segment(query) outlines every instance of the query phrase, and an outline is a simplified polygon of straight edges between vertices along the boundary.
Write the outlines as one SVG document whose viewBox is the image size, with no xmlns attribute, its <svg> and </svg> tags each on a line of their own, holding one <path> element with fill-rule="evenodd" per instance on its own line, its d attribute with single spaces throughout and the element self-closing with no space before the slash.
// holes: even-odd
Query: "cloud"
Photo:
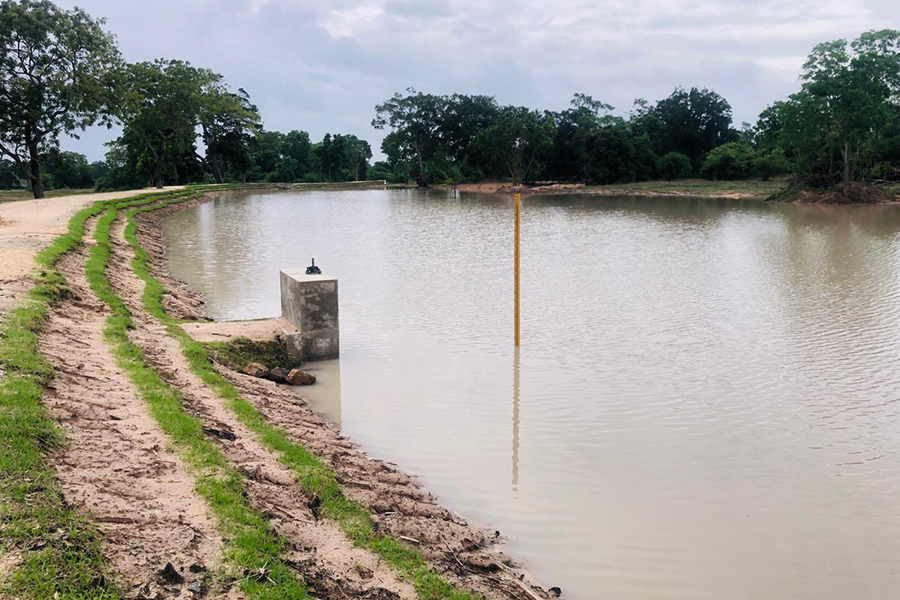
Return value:
<svg viewBox="0 0 900 600">
<path fill-rule="evenodd" d="M 316 140 L 326 133 L 355 133 L 369 139 L 377 150 L 384 133 L 370 128 L 374 105 L 409 86 L 435 93 L 482 93 L 495 95 L 500 102 L 552 109 L 565 109 L 573 93 L 584 92 L 615 105 L 619 114 L 626 114 L 635 98 L 655 100 L 668 95 L 676 85 L 709 87 L 724 95 L 733 105 L 736 122 L 755 120 L 761 109 L 796 90 L 802 60 L 816 43 L 835 38 L 853 38 L 867 29 L 900 28 L 896 0 L 554 0 L 329 0 L 157 0 L 151 4 L 115 0 L 58 0 L 62 6 L 80 5 L 95 16 L 107 16 L 127 59 L 140 60 L 162 56 L 183 58 L 222 73 L 233 86 L 246 88 L 262 111 L 268 129 L 306 129 Z M 89 132 L 81 142 L 66 143 L 98 160 L 109 132 Z"/>
<path fill-rule="evenodd" d="M 329 11 L 319 23 L 332 37 L 337 38 L 359 36 L 377 27 L 380 22 L 380 18 L 384 13 L 382 6 L 372 3 L 366 3 L 350 8 Z"/>
</svg>

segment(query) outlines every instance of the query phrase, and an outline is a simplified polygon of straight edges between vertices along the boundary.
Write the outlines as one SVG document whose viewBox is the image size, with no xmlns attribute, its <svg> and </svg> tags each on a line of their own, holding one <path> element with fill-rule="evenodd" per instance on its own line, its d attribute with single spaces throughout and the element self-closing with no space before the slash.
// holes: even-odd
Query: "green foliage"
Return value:
<svg viewBox="0 0 900 600">
<path fill-rule="evenodd" d="M 375 108 L 376 117 L 372 120 L 372 126 L 377 129 L 391 128 L 393 135 L 388 146 L 381 148 L 393 164 L 416 162 L 415 177 L 420 187 L 427 187 L 427 164 L 439 145 L 440 138 L 439 134 L 447 102 L 445 97 L 419 92 L 409 87 L 405 96 L 399 93 Z"/>
<path fill-rule="evenodd" d="M 693 176 L 693 170 L 690 159 L 687 155 L 676 152 L 670 152 L 659 158 L 657 162 L 657 174 L 660 179 L 667 180 L 687 179 Z"/>
<path fill-rule="evenodd" d="M 813 175 L 817 183 L 842 180 L 845 194 L 849 192 L 849 184 L 877 162 L 879 141 L 898 135 L 898 122 L 900 115 L 900 32 L 892 30 L 865 33 L 848 45 L 845 39 L 822 43 L 815 47 L 804 65 L 802 90 L 774 109 L 781 127 L 778 137 L 779 147 L 794 160 L 797 174 L 807 177 Z"/>
<path fill-rule="evenodd" d="M 650 139 L 655 153 L 660 156 L 672 152 L 679 152 L 689 157 L 695 170 L 699 169 L 706 154 L 719 145 L 737 140 L 738 132 L 732 128 L 732 110 L 730 105 L 723 97 L 711 90 L 694 88 L 688 90 L 677 88 L 670 96 L 652 105 L 642 100 L 637 100 L 631 121 L 639 134 L 644 134 Z"/>
<path fill-rule="evenodd" d="M 474 144 L 484 163 L 492 166 L 491 171 L 495 173 L 499 172 L 511 178 L 514 184 L 522 183 L 541 170 L 552 146 L 555 124 L 551 115 L 542 114 L 524 107 L 505 106 L 500 109 L 496 119 L 491 125 L 477 134 Z"/>
<path fill-rule="evenodd" d="M 257 107 L 250 102 L 249 94 L 241 88 L 237 93 L 231 92 L 220 76 L 215 76 L 207 85 L 201 95 L 199 119 L 203 140 L 206 146 L 205 167 L 212 175 L 217 183 L 223 183 L 228 171 L 245 174 L 250 168 L 249 142 L 261 127 L 261 119 Z"/>
<path fill-rule="evenodd" d="M 717 147 L 709 153 L 701 169 L 701 174 L 705 179 L 720 180 L 734 180 L 747 179 L 753 175 L 757 159 L 757 153 L 749 144 L 738 142 L 731 142 Z"/>
<path fill-rule="evenodd" d="M 52 177 L 52 187 L 46 187 L 46 189 L 60 188 L 79 189 L 93 188 L 95 183 L 94 173 L 91 165 L 89 165 L 85 156 L 76 152 L 63 151 L 53 148 L 44 159 L 44 172 Z"/>
<path fill-rule="evenodd" d="M 386 161 L 379 161 L 367 169 L 367 178 L 370 180 L 384 180 L 390 183 L 404 183 L 408 180 L 405 172 L 398 172 L 392 164 Z"/>
<path fill-rule="evenodd" d="M 185 61 L 159 59 L 155 61 L 130 64 L 119 75 L 120 98 L 116 108 L 116 116 L 124 126 L 123 136 L 116 143 L 127 157 L 126 164 L 138 174 L 147 177 L 153 186 L 162 187 L 165 180 L 180 181 L 181 175 L 192 170 L 198 170 L 194 142 L 202 113 L 212 102 L 205 93 L 210 88 L 215 88 L 221 81 L 221 76 L 205 69 L 195 68 Z"/>
<path fill-rule="evenodd" d="M 81 9 L 64 10 L 47 0 L 3 0 L 0 4 L 0 154 L 13 161 L 31 184 L 35 198 L 44 197 L 40 179 L 42 156 L 48 149 L 57 145 L 59 135 L 92 125 L 99 119 L 107 119 L 110 96 L 110 74 L 117 70 L 120 58 L 113 36 L 102 30 L 103 21 L 93 19 Z"/>
<path fill-rule="evenodd" d="M 642 181 L 653 177 L 656 159 L 645 137 L 635 137 L 630 126 L 623 122 L 613 125 L 603 126 L 585 134 L 581 145 L 580 156 L 584 178 L 590 184 L 606 184 L 620 182 Z"/>
<path fill-rule="evenodd" d="M 4 160 L 0 160 L 0 189 L 4 190 L 17 189 L 21 188 L 22 184 L 19 176 L 20 174 L 19 170 L 12 161 Z"/>
</svg>

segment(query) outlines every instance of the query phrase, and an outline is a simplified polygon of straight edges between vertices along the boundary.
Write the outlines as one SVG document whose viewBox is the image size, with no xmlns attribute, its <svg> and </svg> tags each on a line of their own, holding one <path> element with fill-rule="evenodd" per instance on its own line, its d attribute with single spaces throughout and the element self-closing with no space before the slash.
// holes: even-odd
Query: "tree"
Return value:
<svg viewBox="0 0 900 600">
<path fill-rule="evenodd" d="M 202 91 L 199 118 L 203 140 L 206 147 L 205 165 L 218 183 L 223 183 L 229 166 L 236 171 L 246 171 L 249 166 L 249 142 L 261 125 L 261 118 L 257 107 L 250 102 L 249 94 L 243 89 L 239 89 L 237 93 L 231 92 L 220 76 L 215 76 Z"/>
<path fill-rule="evenodd" d="M 376 116 L 371 125 L 377 129 L 391 128 L 397 135 L 393 142 L 398 142 L 410 150 L 414 155 L 418 165 L 417 182 L 420 187 L 428 187 L 426 164 L 439 145 L 439 131 L 447 101 L 445 97 L 417 92 L 412 88 L 408 88 L 406 97 L 398 92 L 390 99 L 375 107 Z"/>
<path fill-rule="evenodd" d="M 482 176 L 483 167 L 475 159 L 474 145 L 479 132 L 489 127 L 495 122 L 499 112 L 499 107 L 495 98 L 491 96 L 454 94 L 447 99 L 440 121 L 439 132 L 442 149 L 440 160 L 441 164 L 438 170 L 445 173 L 450 169 L 476 178 Z"/>
<path fill-rule="evenodd" d="M 670 96 L 653 105 L 641 100 L 636 101 L 632 121 L 638 133 L 646 134 L 651 141 L 655 152 L 660 156 L 674 151 L 687 155 L 691 160 L 695 170 L 699 168 L 706 154 L 717 146 L 738 139 L 738 132 L 732 128 L 732 110 L 730 104 L 721 96 L 712 90 L 693 88 L 689 90 L 677 88 Z"/>
<path fill-rule="evenodd" d="M 888 134 L 900 96 L 900 32 L 892 30 L 864 33 L 848 47 L 846 40 L 827 42 L 815 47 L 803 67 L 803 85 L 800 92 L 792 96 L 785 107 L 783 142 L 797 153 L 799 168 L 809 171 L 815 170 L 815 165 L 827 163 L 830 175 L 836 155 L 840 163 L 843 194 L 849 195 L 851 182 L 858 173 L 860 165 L 879 139 Z"/>
<path fill-rule="evenodd" d="M 668 180 L 674 180 L 690 178 L 693 174 L 691 162 L 689 157 L 683 154 L 675 152 L 671 152 L 659 158 L 657 162 L 657 174 L 661 179 Z"/>
<path fill-rule="evenodd" d="M 584 167 L 583 161 L 585 144 L 588 135 L 602 127 L 619 124 L 622 120 L 609 114 L 614 108 L 610 105 L 596 100 L 589 95 L 578 93 L 573 96 L 570 109 L 552 115 L 556 124 L 554 140 L 548 167 L 551 176 L 565 179 L 583 177 Z"/>
<path fill-rule="evenodd" d="M 646 137 L 635 135 L 628 123 L 620 122 L 598 128 L 585 134 L 579 161 L 584 179 L 589 183 L 604 184 L 647 180 L 653 176 L 656 158 Z"/>
<path fill-rule="evenodd" d="M 152 62 L 144 62 L 128 65 L 122 81 L 123 97 L 117 108 L 117 117 L 124 125 L 123 142 L 132 144 L 139 143 L 147 153 L 142 159 L 150 174 L 150 183 L 160 189 L 163 185 L 165 173 L 177 172 L 184 165 L 184 154 L 190 152 L 194 156 L 195 131 L 207 98 L 203 92 L 220 80 L 220 76 L 208 70 L 193 67 L 185 61 L 159 59 Z"/>
<path fill-rule="evenodd" d="M 67 151 L 60 151 L 54 148 L 49 152 L 44 160 L 44 171 L 53 177 L 54 187 L 59 188 L 85 189 L 94 187 L 95 181 L 91 167 L 83 154 Z"/>
<path fill-rule="evenodd" d="M 18 170 L 13 162 L 6 160 L 0 160 L 0 189 L 6 190 L 13 189 L 17 189 L 21 187 L 21 183 L 18 176 Z"/>
<path fill-rule="evenodd" d="M 526 181 L 545 157 L 553 143 L 554 122 L 552 116 L 522 107 L 505 106 L 501 108 L 494 124 L 479 133 L 476 142 L 483 156 L 489 156 L 505 170 L 515 185 Z"/>
<path fill-rule="evenodd" d="M 42 155 L 51 147 L 56 146 L 60 133 L 71 133 L 107 118 L 110 95 L 109 75 L 115 71 L 120 63 L 120 56 L 113 36 L 102 29 L 104 21 L 93 19 L 81 9 L 63 10 L 48 0 L 4 0 L 0 5 L 0 154 L 13 161 L 30 183 L 35 198 L 44 198 L 44 191 L 41 182 Z"/>
</svg>

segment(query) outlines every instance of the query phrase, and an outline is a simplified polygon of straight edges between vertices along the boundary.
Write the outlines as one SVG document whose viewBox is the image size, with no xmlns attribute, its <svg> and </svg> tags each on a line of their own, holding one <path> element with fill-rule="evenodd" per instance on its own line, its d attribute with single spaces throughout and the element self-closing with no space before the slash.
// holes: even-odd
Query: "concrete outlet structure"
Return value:
<svg viewBox="0 0 900 600">
<path fill-rule="evenodd" d="M 280 274 L 282 317 L 300 330 L 299 343 L 288 343 L 288 350 L 302 360 L 317 360 L 339 358 L 338 283 L 336 279 L 321 275 L 307 275 L 304 268 L 297 270 L 282 270 Z"/>
</svg>

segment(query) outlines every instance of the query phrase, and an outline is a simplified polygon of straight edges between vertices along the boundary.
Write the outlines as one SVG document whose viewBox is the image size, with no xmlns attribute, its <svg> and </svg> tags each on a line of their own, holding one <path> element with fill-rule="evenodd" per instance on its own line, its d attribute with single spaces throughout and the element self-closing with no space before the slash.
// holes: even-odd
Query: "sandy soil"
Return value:
<svg viewBox="0 0 900 600">
<path fill-rule="evenodd" d="M 187 323 L 182 326 L 195 340 L 203 342 L 224 342 L 239 337 L 244 337 L 258 341 L 263 341 L 275 339 L 279 335 L 300 333 L 298 329 L 285 320 L 280 318 L 246 321 L 205 322 Z"/>
<path fill-rule="evenodd" d="M 194 481 L 177 457 L 166 449 L 167 441 L 128 378 L 117 366 L 102 335 L 108 310 L 89 290 L 84 271 L 88 250 L 83 248 L 62 258 L 58 266 L 71 286 L 74 297 L 54 308 L 40 340 L 40 350 L 53 365 L 55 376 L 43 399 L 50 416 L 64 427 L 67 442 L 64 450 L 54 456 L 53 462 L 68 503 L 89 511 L 103 534 L 104 554 L 128 598 L 192 598 L 186 587 L 203 579 L 203 570 L 218 569 L 222 555 L 222 542 L 201 498 L 194 491 Z M 185 579 L 184 585 L 172 587 L 159 575 L 169 562 Z M 234 597 L 223 592 L 208 594 L 214 598 Z"/>
<path fill-rule="evenodd" d="M 501 540 L 499 532 L 481 530 L 444 508 L 413 479 L 393 465 L 370 458 L 322 417 L 313 412 L 305 401 L 291 388 L 221 368 L 222 372 L 267 419 L 328 463 L 336 472 L 348 496 L 372 511 L 379 528 L 415 545 L 438 571 L 454 583 L 497 600 L 548 598 L 543 591 L 525 580 L 523 573 L 509 567 L 514 561 L 496 549 Z M 219 401 L 186 371 L 172 342 L 152 333 L 159 327 L 147 322 L 135 332 L 135 340 L 159 361 L 162 372 L 171 373 L 180 389 L 187 390 L 193 400 L 194 410 L 233 429 L 246 448 L 252 445 L 241 428 L 217 405 Z M 165 244 L 159 224 L 162 219 L 187 205 L 175 205 L 139 215 L 138 237 L 154 264 L 154 274 L 167 286 L 172 305 L 200 306 L 200 299 L 184 285 L 177 284 L 165 269 Z M 256 448 L 248 465 L 263 464 L 266 472 L 283 473 L 280 467 L 265 460 L 265 451 Z M 118 280 L 133 278 L 124 259 L 116 259 L 112 272 Z M 130 296 L 130 306 L 140 314 L 136 289 L 128 294 L 126 283 L 116 283 L 122 296 Z M 303 504 L 294 506 L 293 511 L 302 510 Z M 212 324 L 206 334 L 216 329 Z M 123 247 L 116 252 L 128 252 Z"/>
<path fill-rule="evenodd" d="M 84 194 L 37 200 L 14 201 L 0 204 L 0 254 L 4 258 L 0 263 L 0 317 L 6 313 L 23 293 L 32 286 L 29 273 L 34 269 L 34 255 L 56 236 L 65 233 L 70 219 L 75 213 L 94 201 L 116 199 L 136 195 L 141 191 L 125 191 L 93 194 Z"/>
</svg>

